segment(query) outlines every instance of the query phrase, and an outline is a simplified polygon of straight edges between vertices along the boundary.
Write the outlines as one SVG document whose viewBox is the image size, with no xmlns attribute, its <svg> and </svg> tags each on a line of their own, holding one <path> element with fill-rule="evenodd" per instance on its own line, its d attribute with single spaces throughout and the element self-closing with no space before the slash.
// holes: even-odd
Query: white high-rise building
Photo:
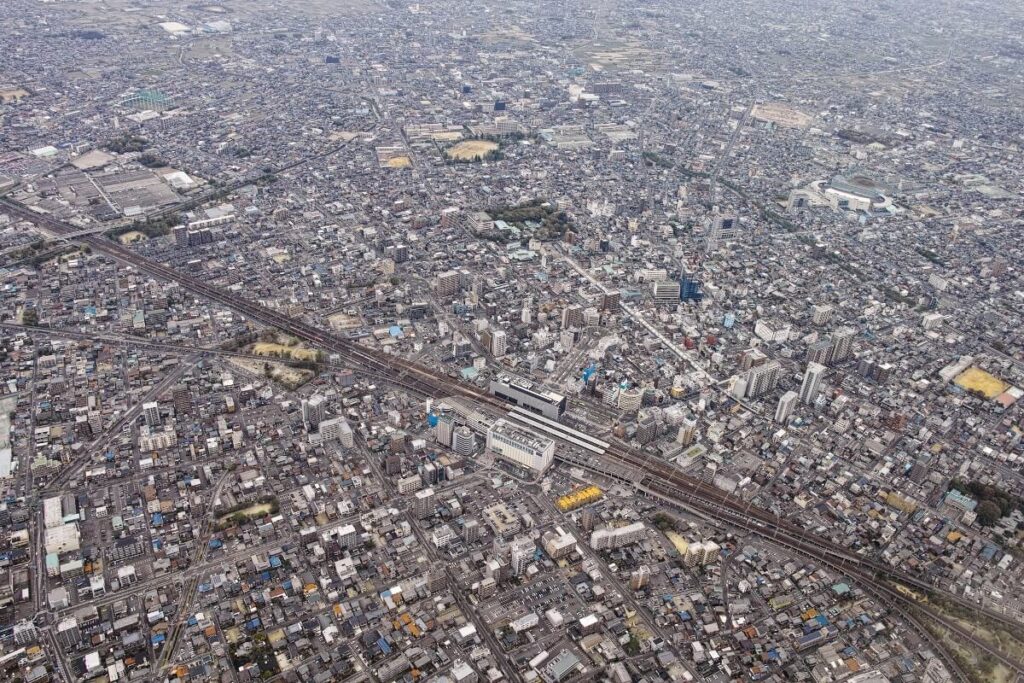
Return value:
<svg viewBox="0 0 1024 683">
<path fill-rule="evenodd" d="M 775 422 L 782 424 L 786 424 L 793 412 L 799 397 L 797 392 L 790 390 L 783 394 L 779 401 L 775 415 Z"/>
<path fill-rule="evenodd" d="M 781 374 L 781 364 L 776 360 L 772 360 L 752 368 L 747 373 L 744 394 L 745 398 L 756 398 L 766 393 L 771 391 L 777 386 L 779 378 Z"/>
<path fill-rule="evenodd" d="M 812 361 L 808 363 L 801 386 L 800 393 L 800 400 L 804 403 L 813 403 L 820 391 L 822 379 L 827 369 L 824 365 Z"/>
<path fill-rule="evenodd" d="M 832 336 L 832 348 L 830 360 L 833 364 L 848 359 L 852 353 L 853 343 L 857 331 L 847 326 L 836 331 Z"/>
<path fill-rule="evenodd" d="M 320 422 L 319 427 L 319 431 L 322 441 L 326 442 L 338 440 L 345 448 L 350 448 L 354 446 L 354 434 L 349 424 L 345 418 L 339 417 Z"/>
<path fill-rule="evenodd" d="M 302 401 L 302 415 L 304 423 L 311 429 L 316 429 L 324 419 L 325 407 L 325 399 L 319 395 L 313 395 L 310 399 Z"/>
<path fill-rule="evenodd" d="M 526 536 L 519 536 L 514 538 L 510 545 L 510 567 L 512 575 L 517 577 L 524 574 L 528 565 L 534 558 L 536 547 L 534 540 Z"/>
<path fill-rule="evenodd" d="M 416 492 L 413 499 L 412 510 L 414 516 L 420 520 L 433 514 L 435 509 L 435 491 L 431 488 L 427 488 Z"/>
<path fill-rule="evenodd" d="M 451 446 L 453 451 L 460 456 L 470 456 L 476 448 L 476 440 L 473 431 L 467 426 L 463 425 L 455 429 L 453 433 Z"/>
<path fill-rule="evenodd" d="M 494 357 L 500 358 L 506 355 L 507 351 L 507 335 L 504 330 L 497 329 L 493 331 L 491 338 L 491 352 Z"/>
<path fill-rule="evenodd" d="M 437 424 L 435 427 L 435 438 L 438 443 L 450 447 L 452 444 L 455 427 L 454 417 L 450 414 L 443 414 L 439 416 Z"/>
</svg>

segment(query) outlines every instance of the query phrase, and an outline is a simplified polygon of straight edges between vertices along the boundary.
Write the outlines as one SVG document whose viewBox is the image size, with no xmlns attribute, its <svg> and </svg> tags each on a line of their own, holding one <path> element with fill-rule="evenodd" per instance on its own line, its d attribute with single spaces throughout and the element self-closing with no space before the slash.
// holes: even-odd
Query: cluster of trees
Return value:
<svg viewBox="0 0 1024 683">
<path fill-rule="evenodd" d="M 657 529 L 663 532 L 673 530 L 675 529 L 675 520 L 670 516 L 664 513 L 658 512 L 653 518 L 653 522 Z"/>
<path fill-rule="evenodd" d="M 259 497 L 255 502 L 242 502 L 232 506 L 220 512 L 219 516 L 225 520 L 218 526 L 225 528 L 230 525 L 240 525 L 257 516 L 262 517 L 264 514 L 254 515 L 246 513 L 247 509 L 254 507 L 269 506 L 269 510 L 265 514 L 272 515 L 277 514 L 280 509 L 280 505 L 279 501 L 275 496 L 267 494 Z"/>
<path fill-rule="evenodd" d="M 520 227 L 527 222 L 540 222 L 540 227 L 534 232 L 533 236 L 543 241 L 562 238 L 572 223 L 565 212 L 556 210 L 553 205 L 543 199 L 536 199 L 514 206 L 504 205 L 488 211 L 494 220 L 500 220 Z"/>
<path fill-rule="evenodd" d="M 973 497 L 979 501 L 976 511 L 979 524 L 983 526 L 992 526 L 1000 519 L 1016 509 L 1024 510 L 1024 501 L 1020 498 L 990 485 L 977 481 L 965 482 L 957 477 L 950 482 L 950 488 Z"/>
<path fill-rule="evenodd" d="M 167 165 L 166 161 L 160 157 L 152 153 L 146 152 L 141 155 L 138 159 L 139 163 L 148 168 L 159 168 Z"/>
<path fill-rule="evenodd" d="M 663 158 L 653 151 L 646 151 L 642 154 L 644 161 L 651 165 L 669 169 L 674 167 L 672 162 Z"/>
<path fill-rule="evenodd" d="M 108 142 L 105 147 L 114 153 L 122 154 L 132 152 L 141 152 L 145 149 L 147 142 L 145 138 L 129 134 L 125 134 Z"/>
<path fill-rule="evenodd" d="M 151 238 L 162 236 L 169 234 L 174 226 L 182 224 L 181 218 L 176 212 L 162 218 L 156 218 L 140 223 L 131 223 L 114 228 L 104 233 L 111 239 L 115 239 L 129 232 L 137 231 Z"/>
<path fill-rule="evenodd" d="M 917 252 L 922 256 L 931 262 L 937 265 L 944 265 L 944 262 L 938 253 L 926 248 L 918 247 Z"/>
</svg>

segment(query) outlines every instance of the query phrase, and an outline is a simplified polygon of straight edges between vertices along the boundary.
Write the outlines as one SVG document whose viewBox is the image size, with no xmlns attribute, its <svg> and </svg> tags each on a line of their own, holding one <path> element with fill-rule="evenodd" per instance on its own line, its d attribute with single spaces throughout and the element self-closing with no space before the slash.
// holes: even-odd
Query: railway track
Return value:
<svg viewBox="0 0 1024 683">
<path fill-rule="evenodd" d="M 915 607 L 950 630 L 974 643 L 976 639 L 934 610 L 894 590 L 889 581 L 922 591 L 941 592 L 946 599 L 1018 632 L 1024 627 L 1020 622 L 1004 614 L 980 607 L 954 594 L 939 590 L 932 582 L 897 569 L 818 536 L 805 528 L 684 473 L 676 466 L 620 444 L 612 443 L 605 455 L 608 459 L 646 474 L 645 483 L 656 495 L 699 510 L 731 525 L 790 548 L 793 552 L 832 567 L 902 605 Z M 227 307 L 253 320 L 279 329 L 337 355 L 352 369 L 374 374 L 389 382 L 428 396 L 462 396 L 503 412 L 509 405 L 478 388 L 388 353 L 370 349 L 301 320 L 270 309 L 194 277 L 139 255 L 127 248 L 100 237 L 85 235 L 73 239 L 96 251 L 155 277 L 176 282 L 198 295 Z M 76 233 L 75 227 L 6 199 L 0 199 L 0 209 L 60 236 Z M 1024 677 L 1024 666 L 978 641 L 978 646 Z"/>
</svg>

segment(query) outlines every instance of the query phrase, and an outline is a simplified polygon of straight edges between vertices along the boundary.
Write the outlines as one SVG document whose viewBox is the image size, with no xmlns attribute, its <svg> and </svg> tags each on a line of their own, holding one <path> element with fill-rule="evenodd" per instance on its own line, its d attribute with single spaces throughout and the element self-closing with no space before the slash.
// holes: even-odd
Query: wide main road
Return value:
<svg viewBox="0 0 1024 683">
<path fill-rule="evenodd" d="M 858 577 L 877 577 L 921 590 L 941 592 L 948 600 L 1019 631 L 1024 627 L 1019 621 L 1000 612 L 983 609 L 957 595 L 940 590 L 929 580 L 900 570 L 815 534 L 801 526 L 689 476 L 673 465 L 621 444 L 613 444 L 603 456 L 645 474 L 649 479 L 672 486 L 667 493 L 682 503 L 714 517 L 727 517 L 730 524 L 768 539 L 785 538 L 790 545 L 811 560 L 825 556 L 857 573 Z M 274 327 L 338 355 L 349 367 L 377 375 L 383 380 L 429 396 L 462 396 L 500 410 L 509 408 L 506 404 L 478 388 L 394 355 L 371 349 L 293 317 L 285 315 L 140 255 L 123 246 L 101 237 L 85 235 L 73 238 L 96 251 L 155 277 L 175 282 L 201 296 L 230 308 L 255 321 Z M 0 209 L 56 235 L 70 235 L 78 231 L 76 227 L 6 199 L 0 199 Z M 942 614 L 926 609 L 933 618 L 943 621 Z"/>
</svg>

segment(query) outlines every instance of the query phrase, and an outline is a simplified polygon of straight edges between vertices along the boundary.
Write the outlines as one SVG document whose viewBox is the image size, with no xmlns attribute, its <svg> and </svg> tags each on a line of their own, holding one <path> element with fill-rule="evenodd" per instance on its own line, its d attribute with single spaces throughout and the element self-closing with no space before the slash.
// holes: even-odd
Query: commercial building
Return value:
<svg viewBox="0 0 1024 683">
<path fill-rule="evenodd" d="M 677 304 L 680 300 L 681 285 L 679 282 L 668 280 L 656 281 L 652 283 L 652 292 L 654 300 L 656 304 Z"/>
<path fill-rule="evenodd" d="M 565 412 L 567 405 L 567 400 L 565 396 L 537 387 L 529 380 L 509 375 L 501 375 L 490 381 L 490 392 L 495 396 L 516 405 L 554 420 L 559 419 Z"/>
<path fill-rule="evenodd" d="M 549 438 L 532 434 L 502 419 L 495 422 L 487 432 L 487 449 L 510 461 L 537 472 L 543 472 L 551 465 L 554 456 L 555 442 Z"/>
<path fill-rule="evenodd" d="M 463 425 L 456 428 L 453 433 L 452 444 L 452 450 L 457 454 L 464 457 L 472 454 L 476 449 L 476 438 L 472 430 L 468 427 Z"/>
</svg>

